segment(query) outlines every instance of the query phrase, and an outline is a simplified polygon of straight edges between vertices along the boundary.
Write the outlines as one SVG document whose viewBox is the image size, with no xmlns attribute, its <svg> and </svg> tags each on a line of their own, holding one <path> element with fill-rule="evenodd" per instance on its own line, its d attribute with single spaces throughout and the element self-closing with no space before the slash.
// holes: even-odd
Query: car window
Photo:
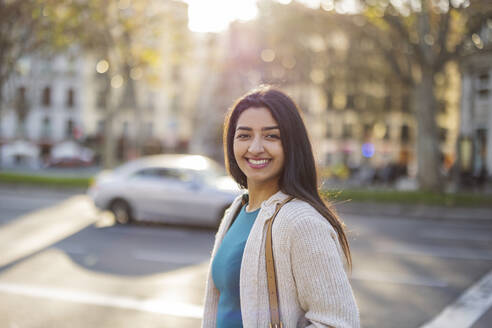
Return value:
<svg viewBox="0 0 492 328">
<path fill-rule="evenodd" d="M 145 168 L 135 172 L 134 176 L 148 178 L 166 179 L 186 182 L 192 180 L 192 174 L 185 170 L 174 169 L 164 168 Z"/>
<path fill-rule="evenodd" d="M 221 168 L 213 168 L 213 167 L 206 170 L 202 170 L 196 171 L 196 175 L 197 175 L 199 180 L 208 185 L 213 186 L 217 183 L 218 179 L 219 179 L 226 175 L 225 171 L 219 169 Z"/>
</svg>

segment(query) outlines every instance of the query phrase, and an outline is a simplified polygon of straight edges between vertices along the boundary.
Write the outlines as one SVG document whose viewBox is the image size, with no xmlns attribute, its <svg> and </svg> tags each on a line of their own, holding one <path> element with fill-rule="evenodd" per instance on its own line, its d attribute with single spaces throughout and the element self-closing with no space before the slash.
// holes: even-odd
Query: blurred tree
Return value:
<svg viewBox="0 0 492 328">
<path fill-rule="evenodd" d="M 271 0 L 259 1 L 263 48 L 271 48 L 275 60 L 264 63 L 264 81 L 282 84 L 312 82 L 323 85 L 329 108 L 366 109 L 376 114 L 385 114 L 380 110 L 391 106 L 391 95 L 396 92 L 401 99 L 407 99 L 412 104 L 401 104 L 405 108 L 411 107 L 417 122 L 418 129 L 417 134 L 418 180 L 421 189 L 438 191 L 443 189 L 438 135 L 436 82 L 443 74 L 447 63 L 458 60 L 464 54 L 484 48 L 478 33 L 488 19 L 492 19 L 492 2 L 485 0 L 359 0 L 360 10 L 358 14 L 341 14 L 332 9 L 343 8 L 343 0 L 323 0 L 318 10 L 311 9 L 296 1 L 283 5 Z M 406 97 L 407 89 L 411 97 Z"/>
<path fill-rule="evenodd" d="M 295 1 L 286 5 L 270 0 L 263 0 L 259 2 L 260 7 L 259 16 L 261 34 L 263 43 L 262 48 L 270 49 L 275 55 L 274 60 L 263 63 L 263 73 L 265 81 L 287 85 L 305 84 L 318 85 L 324 91 L 328 110 L 339 109 L 345 109 L 354 110 L 359 112 L 370 111 L 372 115 L 377 114 L 383 114 L 385 96 L 391 89 L 400 87 L 393 74 L 379 54 L 374 50 L 376 45 L 355 29 L 347 31 L 343 24 L 343 17 L 333 11 L 315 10 Z"/>
<path fill-rule="evenodd" d="M 443 189 L 439 148 L 438 127 L 436 121 L 437 110 L 436 91 L 436 75 L 443 72 L 446 63 L 458 59 L 467 52 L 483 48 L 479 35 L 479 31 L 487 20 L 492 18 L 492 3 L 488 0 L 415 0 L 411 1 L 375 0 L 360 0 L 363 10 L 363 15 L 342 15 L 345 26 L 369 39 L 376 45 L 376 49 L 383 55 L 388 65 L 404 86 L 412 91 L 412 103 L 417 122 L 418 181 L 421 189 L 439 191 Z"/>
<path fill-rule="evenodd" d="M 6 84 L 19 66 L 19 61 L 25 57 L 34 53 L 44 47 L 51 41 L 51 37 L 48 32 L 52 27 L 52 22 L 47 15 L 47 8 L 52 7 L 56 7 L 56 1 L 46 0 L 0 0 L 0 137 L 1 133 L 3 110 L 6 100 L 5 94 L 6 88 Z M 26 97 L 26 89 L 18 89 L 13 98 L 16 111 L 18 118 L 19 126 L 23 127 L 25 118 L 29 109 L 29 103 Z M 22 127 L 19 132 L 23 131 Z"/>
<path fill-rule="evenodd" d="M 61 45 L 69 46 L 74 43 L 80 46 L 86 54 L 91 54 L 96 60 L 97 64 L 94 71 L 97 75 L 98 85 L 102 90 L 104 98 L 101 102 L 104 112 L 104 142 L 102 154 L 104 168 L 112 168 L 116 163 L 116 138 L 113 131 L 113 122 L 118 113 L 126 109 L 135 109 L 135 123 L 137 127 L 137 150 L 139 150 L 140 134 L 140 108 L 134 81 L 146 78 L 149 83 L 157 78 L 150 69 L 159 62 L 158 42 L 160 33 L 159 23 L 165 18 L 160 1 L 144 0 L 114 0 L 110 1 L 96 0 L 81 0 L 77 1 L 65 0 L 61 6 L 63 9 L 53 13 L 57 18 L 57 26 L 55 32 L 59 37 L 57 41 Z"/>
</svg>

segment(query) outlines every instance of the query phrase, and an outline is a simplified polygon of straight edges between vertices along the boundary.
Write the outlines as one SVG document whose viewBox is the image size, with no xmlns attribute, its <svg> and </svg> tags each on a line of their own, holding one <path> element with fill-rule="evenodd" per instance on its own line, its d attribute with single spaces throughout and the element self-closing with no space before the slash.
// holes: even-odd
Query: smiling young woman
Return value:
<svg viewBox="0 0 492 328">
<path fill-rule="evenodd" d="M 276 271 L 277 295 L 280 317 L 284 327 L 312 327 L 356 328 L 360 327 L 358 310 L 346 272 L 351 266 L 350 250 L 342 222 L 333 210 L 322 201 L 318 192 L 316 170 L 312 149 L 306 129 L 297 106 L 285 93 L 270 87 L 263 87 L 247 94 L 238 100 L 228 113 L 224 125 L 224 150 L 227 170 L 242 188 L 247 189 L 247 193 L 235 200 L 224 216 L 216 236 L 207 283 L 202 327 L 268 327 L 271 321 L 272 302 L 270 285 L 271 277 L 264 254 L 269 231 L 273 239 L 272 252 Z M 267 228 L 275 212 L 276 216 L 272 229 Z"/>
<path fill-rule="evenodd" d="M 267 196 L 272 195 L 279 190 L 278 184 L 284 165 L 284 156 L 280 133 L 280 129 L 276 121 L 268 109 L 264 107 L 251 108 L 242 113 L 238 119 L 233 144 L 234 157 L 237 164 L 246 177 L 250 197 L 247 209 L 250 211 L 259 207 L 261 202 Z"/>
</svg>

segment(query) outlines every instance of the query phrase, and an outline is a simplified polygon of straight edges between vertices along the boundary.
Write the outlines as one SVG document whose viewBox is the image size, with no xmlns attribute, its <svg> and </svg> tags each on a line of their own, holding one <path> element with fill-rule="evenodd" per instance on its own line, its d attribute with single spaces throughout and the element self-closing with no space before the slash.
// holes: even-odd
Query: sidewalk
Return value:
<svg viewBox="0 0 492 328">
<path fill-rule="evenodd" d="M 335 209 L 341 214 L 349 214 L 363 216 L 378 216 L 396 218 L 400 217 L 420 219 L 445 220 L 471 220 L 492 222 L 492 208 L 476 208 L 452 207 L 421 205 L 399 204 L 385 203 L 363 202 L 348 201 L 347 202 L 335 204 Z"/>
</svg>

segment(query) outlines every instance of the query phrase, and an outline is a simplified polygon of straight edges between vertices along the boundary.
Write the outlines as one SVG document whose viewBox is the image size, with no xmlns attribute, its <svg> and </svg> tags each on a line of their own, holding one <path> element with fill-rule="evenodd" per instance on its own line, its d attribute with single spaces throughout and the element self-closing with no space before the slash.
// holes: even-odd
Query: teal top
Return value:
<svg viewBox="0 0 492 328">
<path fill-rule="evenodd" d="M 240 304 L 240 287 L 239 289 L 241 263 L 246 242 L 257 215 L 260 209 L 250 212 L 246 212 L 246 205 L 244 205 L 237 217 L 227 232 L 212 262 L 212 276 L 214 283 L 220 294 L 219 299 L 217 315 L 217 328 L 228 328 L 243 327 Z"/>
</svg>

